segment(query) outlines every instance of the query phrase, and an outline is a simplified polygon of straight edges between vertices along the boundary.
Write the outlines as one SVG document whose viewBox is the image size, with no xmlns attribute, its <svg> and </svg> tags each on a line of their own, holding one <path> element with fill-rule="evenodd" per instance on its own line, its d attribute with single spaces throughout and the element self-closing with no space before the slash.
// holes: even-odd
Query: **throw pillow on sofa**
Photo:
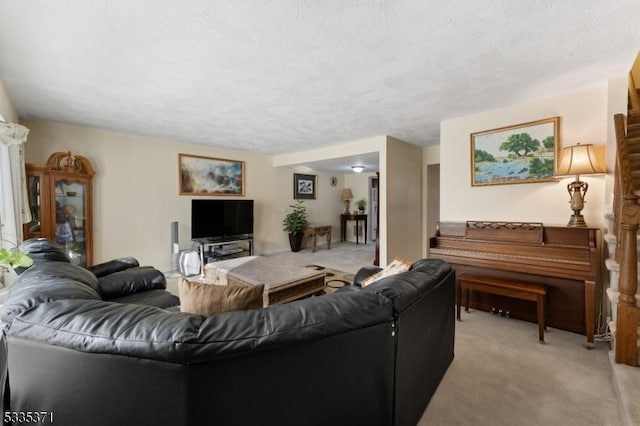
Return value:
<svg viewBox="0 0 640 426">
<path fill-rule="evenodd" d="M 207 284 L 190 281 L 183 277 L 179 281 L 180 311 L 205 316 L 211 316 L 221 312 L 251 309 L 262 308 L 263 304 L 263 299 L 264 285 L 251 285 L 247 286 L 235 285 L 225 285 Z"/>
<path fill-rule="evenodd" d="M 361 281 L 361 287 L 365 287 L 370 284 L 382 278 L 400 273 L 409 271 L 411 264 L 410 262 L 407 262 L 400 259 L 396 258 L 382 270 L 368 277 Z"/>
</svg>

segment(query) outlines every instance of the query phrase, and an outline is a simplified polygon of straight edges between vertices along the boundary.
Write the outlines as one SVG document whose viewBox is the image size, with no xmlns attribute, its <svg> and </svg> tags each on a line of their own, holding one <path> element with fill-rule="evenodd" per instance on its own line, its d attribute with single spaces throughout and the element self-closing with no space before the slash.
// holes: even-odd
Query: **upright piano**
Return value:
<svg viewBox="0 0 640 426">
<path fill-rule="evenodd" d="M 441 222 L 435 237 L 430 238 L 428 256 L 445 260 L 452 264 L 457 274 L 469 273 L 545 285 L 547 289 L 546 308 L 546 325 L 553 327 L 586 335 L 588 343 L 592 345 L 596 323 L 596 294 L 601 294 L 597 290 L 601 284 L 601 257 L 600 232 L 599 228 L 585 227 L 549 226 L 540 223 L 475 221 L 461 222 Z M 486 311 L 501 311 L 514 318 L 536 322 L 536 308 L 534 303 L 491 294 L 472 293 L 469 306 Z"/>
</svg>

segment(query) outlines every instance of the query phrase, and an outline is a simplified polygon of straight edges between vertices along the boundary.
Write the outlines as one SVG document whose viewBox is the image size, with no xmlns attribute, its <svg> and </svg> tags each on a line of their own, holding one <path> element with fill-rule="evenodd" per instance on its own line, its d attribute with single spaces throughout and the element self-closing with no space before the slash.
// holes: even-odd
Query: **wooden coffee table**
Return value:
<svg viewBox="0 0 640 426">
<path fill-rule="evenodd" d="M 286 266 L 266 257 L 257 256 L 240 265 L 231 268 L 225 273 L 228 285 L 266 285 L 263 297 L 263 307 L 284 303 L 303 298 L 311 295 L 324 293 L 324 284 L 325 276 L 323 272 L 307 268 Z M 224 268 L 225 261 L 208 264 L 205 269 L 205 277 L 208 270 L 213 273 L 214 268 Z"/>
</svg>

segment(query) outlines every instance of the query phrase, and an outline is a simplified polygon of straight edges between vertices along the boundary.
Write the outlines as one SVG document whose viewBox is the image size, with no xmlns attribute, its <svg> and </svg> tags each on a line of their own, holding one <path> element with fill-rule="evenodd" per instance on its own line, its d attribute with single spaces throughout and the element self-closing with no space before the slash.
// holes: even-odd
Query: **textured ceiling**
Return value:
<svg viewBox="0 0 640 426">
<path fill-rule="evenodd" d="M 292 152 L 387 134 L 417 145 L 438 144 L 440 120 L 607 83 L 608 78 L 625 75 L 640 47 L 640 7 L 637 0 L 452 0 L 358 1 L 332 0 L 210 1 L 124 0 L 0 0 L 0 75 L 20 116 L 164 137 L 184 141 L 273 154 Z"/>
</svg>

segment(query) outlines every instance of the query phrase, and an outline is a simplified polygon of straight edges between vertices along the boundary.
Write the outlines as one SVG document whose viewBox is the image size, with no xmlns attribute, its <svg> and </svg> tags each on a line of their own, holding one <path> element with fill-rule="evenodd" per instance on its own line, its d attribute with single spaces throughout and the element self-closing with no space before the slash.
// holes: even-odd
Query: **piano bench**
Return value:
<svg viewBox="0 0 640 426">
<path fill-rule="evenodd" d="M 466 274 L 462 274 L 457 277 L 456 284 L 457 321 L 461 321 L 461 310 L 462 294 L 464 290 L 466 299 L 465 304 L 465 311 L 469 313 L 469 292 L 472 290 L 519 299 L 523 300 L 534 301 L 537 305 L 537 318 L 540 343 L 544 343 L 545 315 L 545 303 L 546 289 L 543 285 L 527 283 L 517 282 L 485 276 Z"/>
</svg>

